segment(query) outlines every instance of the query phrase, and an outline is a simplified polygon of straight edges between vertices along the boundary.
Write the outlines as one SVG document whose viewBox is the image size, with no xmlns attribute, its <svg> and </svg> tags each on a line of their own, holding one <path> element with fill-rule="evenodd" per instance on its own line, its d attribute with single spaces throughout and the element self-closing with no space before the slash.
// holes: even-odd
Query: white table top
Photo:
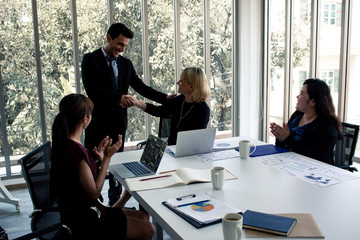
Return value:
<svg viewBox="0 0 360 240">
<path fill-rule="evenodd" d="M 359 226 L 360 220 L 360 178 L 323 188 L 304 181 L 266 165 L 258 158 L 241 159 L 237 158 L 215 161 L 203 162 L 193 156 L 174 158 L 165 153 L 159 168 L 158 172 L 184 167 L 197 168 L 211 168 L 215 166 L 223 166 L 238 177 L 238 179 L 226 181 L 222 190 L 213 190 L 211 183 L 200 183 L 183 186 L 135 192 L 131 192 L 134 197 L 149 213 L 173 239 L 223 239 L 221 223 L 199 229 L 197 229 L 161 204 L 164 200 L 199 192 L 208 192 L 214 197 L 227 203 L 244 212 L 248 209 L 269 213 L 311 213 L 325 236 L 325 239 L 336 240 L 344 239 L 348 240 L 360 238 L 360 230 Z M 113 157 L 109 170 L 124 184 L 126 183 L 111 169 L 111 165 L 123 162 L 139 160 L 143 150 L 118 153 Z M 242 239 L 246 239 L 245 234 Z M 274 239 L 284 239 L 279 237 Z"/>
</svg>

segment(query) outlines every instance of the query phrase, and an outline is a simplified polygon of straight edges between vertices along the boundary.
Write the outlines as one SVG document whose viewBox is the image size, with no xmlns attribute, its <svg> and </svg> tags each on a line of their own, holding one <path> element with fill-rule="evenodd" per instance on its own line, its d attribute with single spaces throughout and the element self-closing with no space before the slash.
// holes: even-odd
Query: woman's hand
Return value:
<svg viewBox="0 0 360 240">
<path fill-rule="evenodd" d="M 122 135 L 118 135 L 119 139 L 118 140 L 115 144 L 111 146 L 112 142 L 112 139 L 109 139 L 109 136 L 105 137 L 99 145 L 99 146 L 94 148 L 94 150 L 93 150 L 98 159 L 102 162 L 105 157 L 111 158 L 111 156 L 115 154 L 118 151 L 122 144 Z"/>
<path fill-rule="evenodd" d="M 109 143 L 109 138 L 108 136 L 104 138 L 101 142 L 98 147 L 94 147 L 93 151 L 97 158 L 101 161 L 103 161 L 104 153 L 106 145 Z"/>
<path fill-rule="evenodd" d="M 115 144 L 114 143 L 111 147 L 112 139 L 110 139 L 108 144 L 106 145 L 104 153 L 104 158 L 110 158 L 119 150 L 122 145 L 122 135 L 119 134 L 118 136 L 118 140 Z"/>
<path fill-rule="evenodd" d="M 271 132 L 275 137 L 281 141 L 283 141 L 290 135 L 290 131 L 287 124 L 285 123 L 283 123 L 283 127 L 280 126 L 275 123 L 271 123 L 270 126 L 270 130 Z"/>
<path fill-rule="evenodd" d="M 146 109 L 146 103 L 140 100 L 137 100 L 135 97 L 134 100 L 134 105 L 143 110 L 144 112 Z"/>
</svg>

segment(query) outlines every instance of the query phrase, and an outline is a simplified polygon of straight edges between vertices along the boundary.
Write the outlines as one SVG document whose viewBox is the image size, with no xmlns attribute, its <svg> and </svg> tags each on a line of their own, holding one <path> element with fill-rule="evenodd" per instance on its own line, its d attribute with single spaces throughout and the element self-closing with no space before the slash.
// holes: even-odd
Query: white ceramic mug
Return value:
<svg viewBox="0 0 360 240">
<path fill-rule="evenodd" d="M 236 240 L 241 239 L 242 235 L 242 231 L 243 219 L 242 215 L 235 213 L 226 213 L 222 219 L 222 225 L 224 240 Z"/>
<path fill-rule="evenodd" d="M 256 148 L 256 146 L 252 144 L 250 144 L 250 141 L 246 140 L 241 140 L 239 143 L 239 149 L 240 157 L 241 159 L 245 159 L 249 157 L 249 155 L 250 155 L 255 152 Z M 251 153 L 250 151 L 250 147 L 254 147 L 253 151 Z"/>
<path fill-rule="evenodd" d="M 212 181 L 213 189 L 218 190 L 222 189 L 224 181 L 224 173 L 225 171 L 224 167 L 216 166 L 211 169 L 211 177 Z"/>
</svg>

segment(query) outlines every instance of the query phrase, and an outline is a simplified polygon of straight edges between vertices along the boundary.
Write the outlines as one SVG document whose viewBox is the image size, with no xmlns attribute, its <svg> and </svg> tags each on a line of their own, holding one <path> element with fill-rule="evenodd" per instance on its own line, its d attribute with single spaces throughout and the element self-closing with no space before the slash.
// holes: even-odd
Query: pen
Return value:
<svg viewBox="0 0 360 240">
<path fill-rule="evenodd" d="M 185 206 L 201 203 L 208 202 L 211 200 L 204 200 L 200 201 L 194 202 L 178 205 L 173 207 L 176 208 Z"/>
<path fill-rule="evenodd" d="M 171 172 L 175 172 L 177 170 L 167 170 L 169 171 L 165 171 L 158 173 L 161 174 Z"/>
<path fill-rule="evenodd" d="M 148 178 L 141 179 L 138 181 L 143 181 L 155 179 L 160 178 L 169 177 L 173 175 L 162 175 L 164 176 L 159 176 Z"/>
</svg>

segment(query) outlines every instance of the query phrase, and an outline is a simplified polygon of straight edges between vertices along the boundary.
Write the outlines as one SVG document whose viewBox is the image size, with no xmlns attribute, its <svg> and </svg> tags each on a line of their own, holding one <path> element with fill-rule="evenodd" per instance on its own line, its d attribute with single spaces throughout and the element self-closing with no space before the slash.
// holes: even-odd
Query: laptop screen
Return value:
<svg viewBox="0 0 360 240">
<path fill-rule="evenodd" d="M 140 161 L 141 162 L 149 168 L 154 170 L 155 171 L 156 171 L 158 167 L 167 145 L 167 142 L 164 141 L 150 134 L 146 144 L 142 155 Z"/>
</svg>

